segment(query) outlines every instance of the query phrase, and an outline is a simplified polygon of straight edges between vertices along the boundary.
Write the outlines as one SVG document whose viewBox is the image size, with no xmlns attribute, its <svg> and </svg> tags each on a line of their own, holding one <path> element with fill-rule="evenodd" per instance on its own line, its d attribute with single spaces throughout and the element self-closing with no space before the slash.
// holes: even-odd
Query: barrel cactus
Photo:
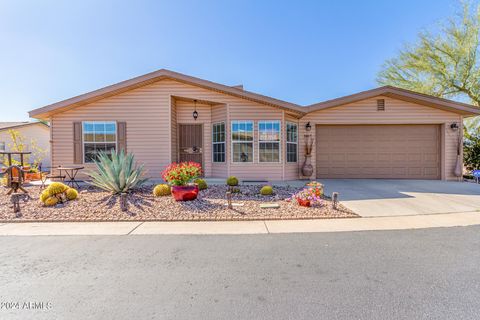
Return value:
<svg viewBox="0 0 480 320">
<path fill-rule="evenodd" d="M 205 180 L 203 179 L 197 179 L 194 181 L 198 186 L 199 190 L 204 190 L 208 188 L 208 186 Z"/>
<path fill-rule="evenodd" d="M 55 196 L 51 196 L 47 198 L 44 202 L 45 206 L 55 206 L 59 201 L 59 199 Z"/>
<path fill-rule="evenodd" d="M 264 196 L 268 196 L 273 194 L 273 190 L 272 186 L 263 186 L 260 191 L 260 194 Z"/>
<path fill-rule="evenodd" d="M 52 182 L 40 195 L 40 201 L 46 206 L 53 206 L 59 203 L 62 203 L 67 201 L 76 199 L 78 196 L 78 191 L 72 188 L 70 188 L 64 184 L 59 182 Z"/>
<path fill-rule="evenodd" d="M 70 188 L 65 191 L 65 194 L 68 200 L 75 200 L 78 196 L 78 192 L 77 190 L 73 188 Z"/>
<path fill-rule="evenodd" d="M 48 191 L 49 190 L 46 190 L 42 191 L 42 192 L 40 196 L 40 201 L 43 203 L 45 203 L 46 200 L 48 200 L 46 199 L 50 197 L 50 195 Z"/>
<path fill-rule="evenodd" d="M 237 186 L 239 183 L 238 179 L 234 176 L 231 176 L 227 178 L 226 182 L 228 186 Z"/>
<path fill-rule="evenodd" d="M 66 185 L 60 182 L 53 182 L 48 186 L 47 190 L 49 194 L 49 196 L 54 196 L 58 194 L 60 194 L 66 191 L 68 188 Z"/>
<path fill-rule="evenodd" d="M 166 196 L 171 194 L 171 190 L 169 185 L 165 184 L 160 184 L 156 186 L 155 187 L 153 191 L 154 196 L 158 197 L 161 196 Z"/>
</svg>

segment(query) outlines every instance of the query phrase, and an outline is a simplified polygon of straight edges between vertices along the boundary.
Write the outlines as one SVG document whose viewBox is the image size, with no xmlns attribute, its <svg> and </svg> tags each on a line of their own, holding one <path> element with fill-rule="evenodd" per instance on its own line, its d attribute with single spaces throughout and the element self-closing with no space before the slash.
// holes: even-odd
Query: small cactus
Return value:
<svg viewBox="0 0 480 320">
<path fill-rule="evenodd" d="M 264 196 L 268 196 L 273 194 L 273 190 L 272 186 L 263 186 L 260 191 L 260 194 Z"/>
<path fill-rule="evenodd" d="M 169 185 L 165 184 L 160 184 L 156 186 L 155 187 L 153 191 L 153 195 L 156 197 L 162 196 L 166 196 L 171 194 L 171 189 Z"/>
<path fill-rule="evenodd" d="M 59 199 L 58 198 L 54 196 L 51 196 L 47 198 L 44 202 L 45 206 L 55 206 L 59 201 Z"/>
<path fill-rule="evenodd" d="M 59 194 L 65 192 L 68 188 L 66 185 L 60 182 L 53 182 L 48 186 L 47 190 L 50 196 L 55 196 L 53 195 Z"/>
<path fill-rule="evenodd" d="M 40 195 L 40 201 L 43 203 L 45 203 L 46 199 L 50 197 L 50 195 L 48 191 L 49 190 L 44 190 Z"/>
<path fill-rule="evenodd" d="M 70 188 L 65 191 L 66 198 L 69 200 L 75 200 L 78 196 L 78 192 L 77 190 L 73 188 Z"/>
<path fill-rule="evenodd" d="M 238 186 L 239 182 L 237 178 L 235 176 L 231 176 L 227 178 L 226 182 L 228 186 Z"/>
<path fill-rule="evenodd" d="M 194 181 L 198 186 L 199 190 L 204 190 L 208 188 L 208 186 L 205 180 L 203 179 L 197 179 Z"/>
</svg>

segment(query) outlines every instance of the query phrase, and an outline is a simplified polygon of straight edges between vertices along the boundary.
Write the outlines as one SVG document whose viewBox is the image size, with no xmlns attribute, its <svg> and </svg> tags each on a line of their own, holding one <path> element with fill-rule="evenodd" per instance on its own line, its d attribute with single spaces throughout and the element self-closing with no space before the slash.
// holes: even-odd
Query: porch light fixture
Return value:
<svg viewBox="0 0 480 320">
<path fill-rule="evenodd" d="M 197 100 L 194 100 L 194 107 L 193 116 L 194 120 L 197 120 L 198 116 L 198 111 L 197 113 L 196 106 Z"/>
<path fill-rule="evenodd" d="M 306 131 L 310 131 L 311 130 L 311 126 L 310 122 L 307 122 L 306 126 L 305 124 Z"/>
<path fill-rule="evenodd" d="M 450 127 L 453 131 L 457 131 L 459 128 L 458 124 L 455 122 L 456 123 L 452 123 L 450 126 Z"/>
</svg>

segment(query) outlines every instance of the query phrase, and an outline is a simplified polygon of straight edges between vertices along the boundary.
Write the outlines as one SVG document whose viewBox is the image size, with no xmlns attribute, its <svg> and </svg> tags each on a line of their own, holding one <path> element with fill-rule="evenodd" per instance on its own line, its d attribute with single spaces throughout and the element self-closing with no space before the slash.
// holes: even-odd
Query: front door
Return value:
<svg viewBox="0 0 480 320">
<path fill-rule="evenodd" d="M 178 130 L 179 152 L 179 162 L 192 161 L 201 164 L 203 169 L 203 126 L 200 124 L 179 124 Z"/>
</svg>

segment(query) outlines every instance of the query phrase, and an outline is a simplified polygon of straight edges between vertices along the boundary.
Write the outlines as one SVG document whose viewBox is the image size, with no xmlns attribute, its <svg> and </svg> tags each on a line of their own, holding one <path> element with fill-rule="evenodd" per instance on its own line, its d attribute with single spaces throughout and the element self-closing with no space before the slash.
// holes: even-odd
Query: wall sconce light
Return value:
<svg viewBox="0 0 480 320">
<path fill-rule="evenodd" d="M 450 127 L 453 131 L 457 131 L 459 128 L 458 123 L 452 123 L 450 126 Z"/>
<path fill-rule="evenodd" d="M 196 121 L 198 117 L 198 113 L 196 109 L 196 106 L 197 100 L 194 100 L 194 109 L 193 114 L 192 114 L 195 121 Z"/>
<path fill-rule="evenodd" d="M 307 122 L 306 126 L 305 124 L 306 131 L 310 131 L 311 130 L 311 126 L 310 122 Z"/>
</svg>

